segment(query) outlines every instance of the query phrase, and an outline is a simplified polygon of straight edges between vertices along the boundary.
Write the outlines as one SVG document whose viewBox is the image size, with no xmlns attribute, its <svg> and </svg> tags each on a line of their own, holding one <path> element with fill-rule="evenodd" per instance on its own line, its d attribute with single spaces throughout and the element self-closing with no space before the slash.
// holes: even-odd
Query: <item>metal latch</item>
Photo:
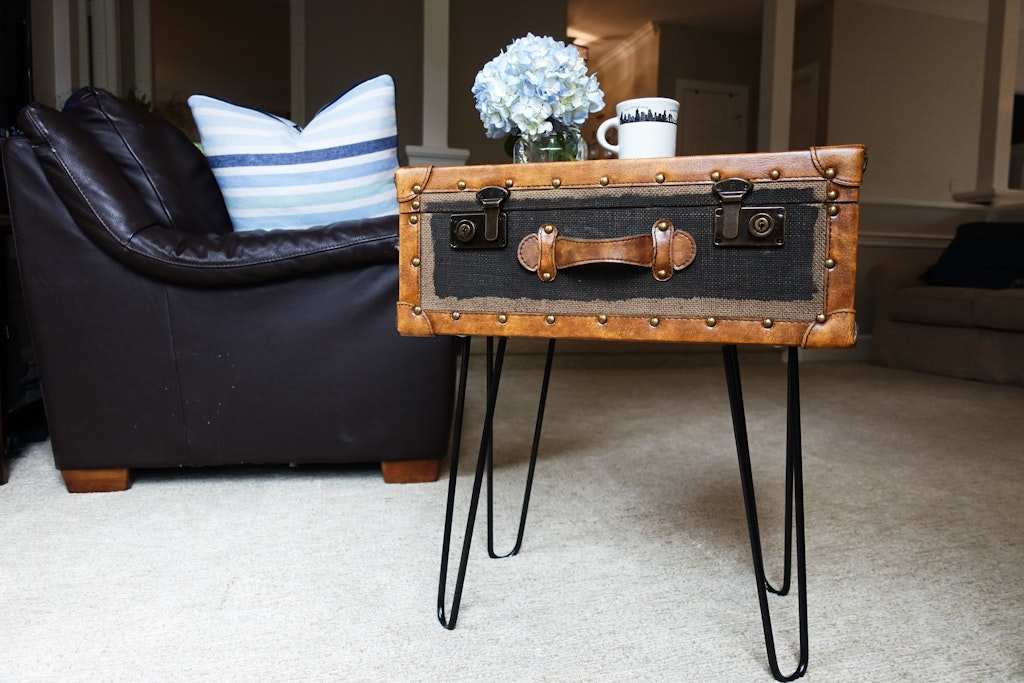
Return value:
<svg viewBox="0 0 1024 683">
<path fill-rule="evenodd" d="M 454 249 L 485 249 L 504 248 L 507 244 L 507 223 L 506 216 L 501 210 L 501 205 L 509 196 L 508 190 L 498 186 L 487 186 L 477 192 L 476 197 L 483 209 L 483 213 L 452 215 L 450 221 L 450 246 Z"/>
<path fill-rule="evenodd" d="M 721 206 L 715 209 L 715 222 L 714 245 L 724 247 L 743 246 L 778 247 L 784 245 L 786 212 L 785 207 L 757 207 L 743 206 L 742 201 L 754 186 L 751 182 L 741 178 L 730 178 L 718 182 L 712 189 L 721 201 Z"/>
</svg>

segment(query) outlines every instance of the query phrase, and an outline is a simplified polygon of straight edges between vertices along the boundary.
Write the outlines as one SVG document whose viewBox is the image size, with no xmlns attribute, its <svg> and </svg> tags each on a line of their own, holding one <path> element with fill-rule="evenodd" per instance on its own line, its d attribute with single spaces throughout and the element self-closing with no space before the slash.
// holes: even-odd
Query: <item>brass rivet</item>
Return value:
<svg viewBox="0 0 1024 683">
<path fill-rule="evenodd" d="M 609 178 L 606 176 L 602 176 L 599 180 L 600 185 L 605 186 L 609 185 Z"/>
<path fill-rule="evenodd" d="M 709 327 L 714 327 L 716 326 L 718 322 L 716 318 L 712 317 L 708 317 L 706 320 L 706 325 Z"/>
<path fill-rule="evenodd" d="M 412 191 L 416 194 L 421 194 L 423 190 L 422 186 L 418 184 L 417 184 L 412 187 Z"/>
<path fill-rule="evenodd" d="M 604 325 L 607 324 L 608 320 L 608 316 L 604 314 L 602 314 L 597 317 L 598 324 Z"/>
<path fill-rule="evenodd" d="M 551 183 L 552 187 L 556 188 L 560 187 L 562 181 L 558 178 L 552 178 Z"/>
<path fill-rule="evenodd" d="M 831 258 L 827 258 L 825 262 L 826 267 L 830 269 L 835 267 L 836 263 L 834 259 Z"/>
<path fill-rule="evenodd" d="M 829 200 L 834 200 L 838 198 L 839 194 L 837 190 L 833 189 L 832 189 L 828 191 L 827 196 Z"/>
<path fill-rule="evenodd" d="M 774 321 L 770 318 L 765 318 L 762 323 L 764 327 L 764 328 L 769 329 L 773 327 L 774 325 Z"/>
<path fill-rule="evenodd" d="M 828 213 L 829 215 L 834 217 L 835 216 L 839 213 L 839 207 L 835 205 L 830 205 L 828 208 Z"/>
<path fill-rule="evenodd" d="M 815 319 L 820 324 L 821 324 L 825 323 L 827 319 L 826 315 L 822 313 L 823 314 L 818 314 Z"/>
<path fill-rule="evenodd" d="M 554 226 L 550 224 L 544 224 L 542 227 L 544 231 L 544 232 L 549 234 L 553 232 L 554 228 Z"/>
<path fill-rule="evenodd" d="M 418 316 L 422 313 L 422 308 L 419 306 L 415 306 L 412 310 L 414 314 Z"/>
<path fill-rule="evenodd" d="M 409 217 L 409 224 L 414 225 L 418 223 L 418 217 L 414 215 Z"/>
<path fill-rule="evenodd" d="M 660 324 L 660 320 L 658 317 L 654 317 L 650 319 L 649 323 L 651 327 L 658 327 Z"/>
<path fill-rule="evenodd" d="M 411 208 L 414 210 L 419 210 L 421 205 L 420 201 L 418 200 L 414 200 L 411 204 Z"/>
<path fill-rule="evenodd" d="M 513 187 L 514 183 L 514 179 L 506 179 L 505 181 L 505 185 L 508 189 L 509 188 Z"/>
<path fill-rule="evenodd" d="M 451 318 L 456 321 L 460 319 L 462 315 L 457 311 L 455 311 L 451 313 Z"/>
<path fill-rule="evenodd" d="M 835 178 L 836 174 L 836 168 L 830 167 L 825 169 L 824 173 L 825 177 L 830 180 Z"/>
<path fill-rule="evenodd" d="M 421 261 L 419 257 L 414 257 L 411 262 L 412 267 L 419 267 L 421 263 Z"/>
<path fill-rule="evenodd" d="M 716 182 L 720 180 L 721 180 L 721 174 L 719 171 L 715 171 L 710 174 L 710 176 L 711 180 Z"/>
<path fill-rule="evenodd" d="M 551 325 L 555 323 L 555 316 L 551 315 L 547 315 L 549 316 L 546 316 L 545 321 L 548 325 Z"/>
<path fill-rule="evenodd" d="M 465 190 L 467 186 L 466 182 L 459 180 L 457 184 L 457 188 L 460 190 Z"/>
<path fill-rule="evenodd" d="M 550 281 L 552 278 L 552 274 L 549 272 L 544 272 L 542 275 L 542 279 L 545 281 Z"/>
<path fill-rule="evenodd" d="M 659 279 L 663 279 L 666 278 L 667 272 L 663 269 L 659 269 L 656 273 L 656 274 Z"/>
<path fill-rule="evenodd" d="M 507 316 L 504 314 L 500 314 L 497 319 L 500 325 L 501 324 L 505 324 L 507 321 Z"/>
<path fill-rule="evenodd" d="M 778 169 L 773 169 L 770 173 L 769 175 L 772 180 L 776 180 L 780 178 L 781 175 Z"/>
<path fill-rule="evenodd" d="M 657 183 L 664 183 L 666 179 L 664 173 L 657 173 L 654 178 Z"/>
<path fill-rule="evenodd" d="M 669 225 L 667 221 L 658 221 L 657 226 L 658 230 L 662 231 L 666 231 L 668 229 Z"/>
</svg>

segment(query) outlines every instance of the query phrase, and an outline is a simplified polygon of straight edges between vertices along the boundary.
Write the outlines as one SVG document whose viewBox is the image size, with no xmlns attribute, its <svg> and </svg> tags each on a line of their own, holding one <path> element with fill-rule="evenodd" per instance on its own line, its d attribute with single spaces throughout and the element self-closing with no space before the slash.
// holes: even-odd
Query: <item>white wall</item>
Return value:
<svg viewBox="0 0 1024 683">
<path fill-rule="evenodd" d="M 874 306 L 866 275 L 878 263 L 891 260 L 912 263 L 923 269 L 935 261 L 959 224 L 985 218 L 985 207 L 953 202 L 952 193 L 974 189 L 977 166 L 986 34 L 984 2 L 963 0 L 956 6 L 941 3 L 927 6 L 929 10 L 950 10 L 940 14 L 914 10 L 921 2 L 883 3 L 866 0 L 835 1 L 830 77 L 828 137 L 829 144 L 860 143 L 868 145 L 869 161 L 862 189 L 857 295 L 858 322 L 862 331 L 871 332 Z"/>
<path fill-rule="evenodd" d="M 973 189 L 976 169 L 985 45 L 985 24 L 950 18 L 855 0 L 835 3 L 828 137 L 831 143 L 859 141 L 871 147 L 869 171 L 862 186 L 865 200 L 903 200 L 923 202 L 951 202 L 953 192 Z"/>
</svg>

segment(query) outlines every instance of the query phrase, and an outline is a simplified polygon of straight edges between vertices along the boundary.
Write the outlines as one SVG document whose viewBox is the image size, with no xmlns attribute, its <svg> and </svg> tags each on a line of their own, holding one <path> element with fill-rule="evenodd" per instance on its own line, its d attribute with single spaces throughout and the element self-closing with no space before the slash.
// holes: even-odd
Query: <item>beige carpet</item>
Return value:
<svg viewBox="0 0 1024 683">
<path fill-rule="evenodd" d="M 34 446 L 11 461 L 11 481 L 0 489 L 0 681 L 769 681 L 746 534 L 723 370 L 715 353 L 688 360 L 676 356 L 557 358 L 525 545 L 518 558 L 487 560 L 483 535 L 475 538 L 458 629 L 448 633 L 435 620 L 436 584 L 447 483 L 386 487 L 374 468 L 251 468 L 141 472 L 127 493 L 71 495 L 64 492 L 47 443 Z M 809 584 L 810 666 L 805 681 L 1024 681 L 1024 390 L 845 363 L 808 361 L 802 367 Z M 770 573 L 778 576 L 782 505 L 784 365 L 763 354 L 743 374 Z M 498 550 L 511 544 L 540 371 L 533 359 L 518 357 L 506 371 L 498 442 Z M 775 599 L 782 667 L 789 670 L 796 646 L 794 599 Z M 460 491 L 467 494 L 478 436 L 481 388 L 474 386 Z"/>
</svg>

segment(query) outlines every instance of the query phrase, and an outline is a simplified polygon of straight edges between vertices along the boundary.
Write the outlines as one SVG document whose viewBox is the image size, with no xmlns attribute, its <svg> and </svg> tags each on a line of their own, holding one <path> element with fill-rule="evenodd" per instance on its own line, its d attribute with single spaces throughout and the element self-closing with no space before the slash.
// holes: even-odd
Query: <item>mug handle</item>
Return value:
<svg viewBox="0 0 1024 683">
<path fill-rule="evenodd" d="M 606 133 L 611 127 L 619 128 L 619 120 L 617 116 L 607 119 L 601 123 L 597 131 L 596 136 L 597 141 L 601 147 L 617 155 L 619 152 L 619 146 L 608 143 L 606 139 Z"/>
</svg>

